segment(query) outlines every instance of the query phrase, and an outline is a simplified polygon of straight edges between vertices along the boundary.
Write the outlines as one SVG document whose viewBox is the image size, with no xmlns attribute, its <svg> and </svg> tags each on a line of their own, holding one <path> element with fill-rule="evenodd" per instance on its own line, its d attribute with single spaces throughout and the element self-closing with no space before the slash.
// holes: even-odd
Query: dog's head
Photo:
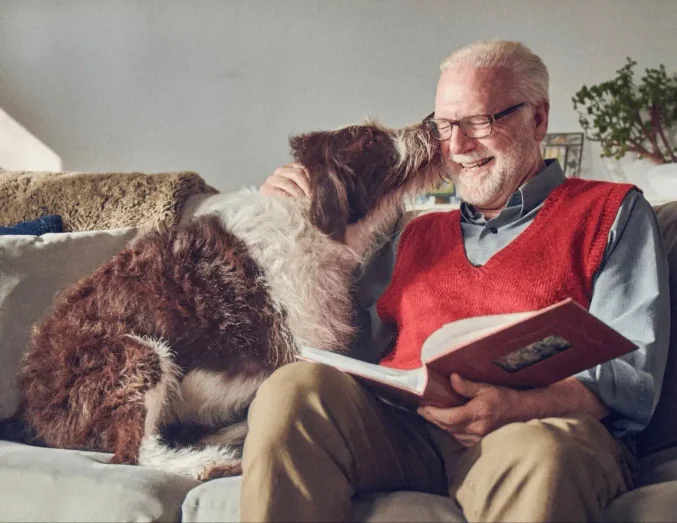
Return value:
<svg viewBox="0 0 677 523">
<path fill-rule="evenodd" d="M 314 225 L 334 239 L 344 241 L 347 226 L 362 219 L 389 201 L 395 204 L 408 194 L 412 194 L 432 185 L 439 172 L 439 152 L 437 142 L 431 138 L 428 132 L 419 125 L 396 130 L 386 128 L 376 123 L 350 126 L 338 130 L 308 133 L 292 137 L 290 143 L 294 159 L 305 166 L 309 173 L 312 195 L 310 214 Z"/>
</svg>

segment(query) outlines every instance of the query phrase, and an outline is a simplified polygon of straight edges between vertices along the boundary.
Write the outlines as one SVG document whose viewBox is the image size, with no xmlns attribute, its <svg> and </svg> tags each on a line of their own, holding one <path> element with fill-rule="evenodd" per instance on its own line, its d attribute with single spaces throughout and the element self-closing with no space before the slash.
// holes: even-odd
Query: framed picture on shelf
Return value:
<svg viewBox="0 0 677 523">
<path fill-rule="evenodd" d="M 544 159 L 557 159 L 559 162 L 567 178 L 576 178 L 580 176 L 580 172 L 582 156 L 584 136 L 584 132 L 574 132 L 572 133 L 548 133 L 545 138 L 541 143 L 541 151 Z"/>
<path fill-rule="evenodd" d="M 460 200 L 456 194 L 455 188 L 452 182 L 442 182 L 439 186 L 432 191 L 420 195 L 413 203 L 414 208 L 418 209 L 429 208 L 437 208 L 458 206 L 460 204 Z"/>
</svg>

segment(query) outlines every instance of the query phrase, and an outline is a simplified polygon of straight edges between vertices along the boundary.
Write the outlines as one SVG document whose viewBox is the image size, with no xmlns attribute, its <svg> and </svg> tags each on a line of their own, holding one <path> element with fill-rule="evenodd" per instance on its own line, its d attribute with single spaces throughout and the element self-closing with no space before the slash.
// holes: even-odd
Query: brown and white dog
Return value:
<svg viewBox="0 0 677 523">
<path fill-rule="evenodd" d="M 293 157 L 308 168 L 313 200 L 265 197 L 250 189 L 221 197 L 216 212 L 195 218 L 189 225 L 144 234 L 108 263 L 63 292 L 54 303 L 50 315 L 35 327 L 20 375 L 26 420 L 41 442 L 50 446 L 113 452 L 113 463 L 135 463 L 204 479 L 239 473 L 242 443 L 247 430 L 246 412 L 260 383 L 276 368 L 294 360 L 301 344 L 337 351 L 347 348 L 353 335 L 351 277 L 383 229 L 398 214 L 403 197 L 433 185 L 439 174 L 439 155 L 436 144 L 419 125 L 392 131 L 373 122 L 332 131 L 306 134 L 290 138 Z"/>
</svg>

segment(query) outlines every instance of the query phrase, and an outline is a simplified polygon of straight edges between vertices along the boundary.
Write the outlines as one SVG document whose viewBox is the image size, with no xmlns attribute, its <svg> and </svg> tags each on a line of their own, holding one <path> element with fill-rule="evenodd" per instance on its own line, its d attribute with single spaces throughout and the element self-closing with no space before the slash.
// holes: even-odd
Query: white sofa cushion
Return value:
<svg viewBox="0 0 677 523">
<path fill-rule="evenodd" d="M 19 392 L 17 386 L 17 374 L 21 360 L 29 339 L 32 325 L 48 310 L 57 292 L 91 272 L 99 265 L 119 252 L 137 233 L 136 227 L 112 230 L 69 233 L 51 233 L 40 236 L 0 236 L 0 421 L 10 417 L 16 412 L 19 402 Z"/>
<path fill-rule="evenodd" d="M 432 521 L 449 522 L 462 522 L 466 521 L 458 505 L 451 498 L 418 492 L 389 492 L 354 497 L 352 520 L 356 522 L 428 522 Z M 219 522 L 240 522 L 239 500 L 241 483 L 241 476 L 208 481 L 188 493 L 182 507 L 182 521 L 186 523 Z"/>
<path fill-rule="evenodd" d="M 186 523 L 217 522 L 236 523 L 240 521 L 240 512 L 239 501 L 241 486 L 241 476 L 223 478 L 209 481 L 202 484 L 188 493 L 183 504 L 181 522 Z"/>
<path fill-rule="evenodd" d="M 29 522 L 68 521 L 99 522 L 166 521 L 180 521 L 181 505 L 187 493 L 200 483 L 196 480 L 174 474 L 136 466 L 108 464 L 109 454 L 34 447 L 0 440 L 0 521 Z"/>
</svg>

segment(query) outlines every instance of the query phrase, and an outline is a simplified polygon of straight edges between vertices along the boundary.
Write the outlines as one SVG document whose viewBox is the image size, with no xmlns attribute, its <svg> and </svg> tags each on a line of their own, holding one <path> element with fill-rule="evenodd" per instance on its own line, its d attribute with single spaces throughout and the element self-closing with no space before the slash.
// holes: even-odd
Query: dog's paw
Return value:
<svg viewBox="0 0 677 523">
<path fill-rule="evenodd" d="M 205 481 L 225 477 L 237 476 L 242 474 L 242 461 L 236 461 L 209 466 L 204 468 L 198 476 L 198 480 Z"/>
</svg>

